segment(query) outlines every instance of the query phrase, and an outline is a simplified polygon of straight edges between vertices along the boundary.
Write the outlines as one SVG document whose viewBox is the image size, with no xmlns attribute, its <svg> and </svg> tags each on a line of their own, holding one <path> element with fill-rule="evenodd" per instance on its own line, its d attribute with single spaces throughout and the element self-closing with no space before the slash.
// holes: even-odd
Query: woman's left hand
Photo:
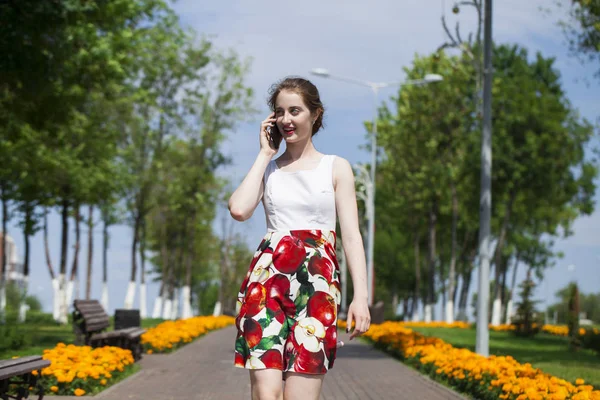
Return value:
<svg viewBox="0 0 600 400">
<path fill-rule="evenodd" d="M 370 314 L 367 300 L 362 300 L 354 299 L 351 303 L 348 309 L 347 322 L 347 332 L 350 332 L 352 325 L 353 320 L 356 326 L 350 336 L 350 340 L 357 336 L 364 334 L 368 330 L 370 326 Z"/>
</svg>

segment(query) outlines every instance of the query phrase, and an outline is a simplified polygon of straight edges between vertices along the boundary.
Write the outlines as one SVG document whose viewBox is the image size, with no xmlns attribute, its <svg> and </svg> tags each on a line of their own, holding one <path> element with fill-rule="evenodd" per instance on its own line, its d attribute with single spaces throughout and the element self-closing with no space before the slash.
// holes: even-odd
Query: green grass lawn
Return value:
<svg viewBox="0 0 600 400">
<path fill-rule="evenodd" d="M 27 323 L 15 325 L 19 335 L 23 335 L 26 339 L 26 345 L 16 350 L 8 350 L 0 351 L 0 359 L 8 359 L 17 356 L 41 355 L 44 349 L 53 348 L 59 342 L 70 344 L 74 342 L 75 336 L 73 332 L 73 328 L 71 324 L 64 325 L 54 324 L 30 324 Z M 143 319 L 141 325 L 145 328 L 154 327 L 164 320 L 160 319 L 152 319 Z M 112 328 L 112 317 L 111 319 L 111 330 Z"/>
<path fill-rule="evenodd" d="M 490 331 L 489 348 L 492 355 L 511 355 L 521 363 L 529 363 L 547 373 L 573 382 L 578 378 L 582 378 L 588 383 L 600 389 L 600 356 L 590 350 L 582 350 L 575 352 L 569 352 L 567 338 L 541 333 L 532 338 L 519 338 L 508 332 L 500 332 Z M 465 348 L 475 351 L 476 329 L 426 328 L 412 328 L 425 335 L 437 337 L 451 344 L 456 347 Z"/>
</svg>

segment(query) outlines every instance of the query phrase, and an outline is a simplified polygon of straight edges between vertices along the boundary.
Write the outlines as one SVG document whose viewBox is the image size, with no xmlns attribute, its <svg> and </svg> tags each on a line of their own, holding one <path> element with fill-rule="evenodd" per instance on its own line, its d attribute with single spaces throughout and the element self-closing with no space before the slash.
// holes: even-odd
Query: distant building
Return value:
<svg viewBox="0 0 600 400">
<path fill-rule="evenodd" d="M 5 277 L 7 281 L 14 281 L 17 283 L 23 282 L 24 278 L 24 265 L 19 261 L 18 250 L 13 238 L 9 235 L 6 235 L 6 270 Z M 4 236 L 3 232 L 0 232 L 0 264 L 4 253 L 3 242 L 4 242 L 3 237 Z"/>
</svg>

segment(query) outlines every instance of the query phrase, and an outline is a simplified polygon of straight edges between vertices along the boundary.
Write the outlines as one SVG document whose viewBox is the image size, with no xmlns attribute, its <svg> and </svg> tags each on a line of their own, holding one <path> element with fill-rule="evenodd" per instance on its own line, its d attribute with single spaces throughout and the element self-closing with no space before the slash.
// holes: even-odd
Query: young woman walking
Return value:
<svg viewBox="0 0 600 400">
<path fill-rule="evenodd" d="M 355 325 L 349 339 L 368 331 L 370 323 L 368 304 L 364 247 L 359 229 L 353 170 L 348 161 L 335 155 L 326 155 L 318 152 L 311 139 L 322 127 L 324 108 L 317 89 L 310 81 L 300 78 L 287 78 L 271 87 L 269 105 L 273 112 L 262 122 L 260 130 L 260 151 L 251 169 L 229 200 L 229 209 L 232 217 L 239 221 L 248 220 L 261 200 L 265 209 L 267 231 L 255 254 L 238 296 L 238 311 L 236 322 L 238 333 L 235 344 L 235 366 L 250 369 L 252 400 L 280 399 L 291 400 L 318 399 L 325 373 L 333 366 L 337 348 L 344 344 L 337 340 L 337 315 L 340 303 L 340 274 L 335 249 L 337 216 L 354 289 L 353 299 L 348 309 L 347 326 Z M 285 152 L 275 160 L 282 139 L 286 142 Z"/>
</svg>

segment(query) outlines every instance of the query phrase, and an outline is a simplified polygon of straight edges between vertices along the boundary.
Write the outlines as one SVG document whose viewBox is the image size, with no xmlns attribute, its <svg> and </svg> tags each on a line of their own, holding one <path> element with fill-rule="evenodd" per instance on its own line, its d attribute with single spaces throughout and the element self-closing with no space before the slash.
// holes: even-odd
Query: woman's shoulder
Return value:
<svg viewBox="0 0 600 400">
<path fill-rule="evenodd" d="M 348 166 L 351 170 L 351 166 L 348 160 L 338 155 L 331 154 L 326 156 L 331 157 L 334 167 L 341 168 L 348 168 Z"/>
<path fill-rule="evenodd" d="M 349 161 L 341 156 L 335 155 L 331 155 L 333 159 L 332 164 L 332 170 L 334 182 L 336 183 L 341 180 L 347 181 L 345 180 L 350 181 L 354 180 L 354 173 L 351 165 Z"/>
</svg>

